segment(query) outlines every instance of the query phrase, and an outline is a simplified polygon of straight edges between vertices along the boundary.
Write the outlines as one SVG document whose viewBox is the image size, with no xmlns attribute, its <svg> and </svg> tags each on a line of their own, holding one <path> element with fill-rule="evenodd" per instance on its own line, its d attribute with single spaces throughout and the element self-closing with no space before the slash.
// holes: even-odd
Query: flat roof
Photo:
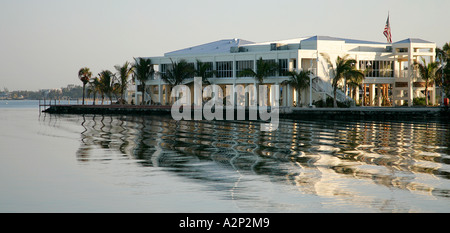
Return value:
<svg viewBox="0 0 450 233">
<path fill-rule="evenodd" d="M 386 44 L 386 43 L 370 41 L 362 40 L 351 39 L 335 37 L 327 36 L 320 36 L 316 35 L 318 36 L 313 36 L 308 38 L 302 41 L 315 41 L 319 40 L 326 41 L 344 41 L 345 43 L 356 44 Z"/>
<path fill-rule="evenodd" d="M 254 42 L 242 39 L 235 38 L 231 39 L 225 39 L 212 42 L 195 46 L 182 49 L 170 52 L 164 54 L 164 56 L 178 56 L 187 55 L 206 54 L 229 53 L 231 48 L 234 47 L 251 46 L 266 45 L 274 43 L 287 44 L 300 44 L 301 42 L 316 41 L 342 41 L 348 44 L 362 44 L 385 45 L 389 45 L 389 43 L 352 39 L 342 38 L 337 37 L 325 36 L 316 35 L 316 36 L 303 37 L 291 39 L 274 41 L 262 42 Z M 410 38 L 393 43 L 395 44 L 408 43 L 434 43 L 432 42 L 417 38 Z"/>
<path fill-rule="evenodd" d="M 394 43 L 394 44 L 407 43 L 434 43 L 432 42 L 417 38 L 407 38 L 409 39 L 402 40 Z"/>
<path fill-rule="evenodd" d="M 219 53 L 223 53 L 230 52 L 230 48 L 232 47 L 236 47 L 250 44 L 254 44 L 254 42 L 249 41 L 241 39 L 233 38 L 235 39 L 226 39 L 212 42 L 196 46 L 190 47 L 183 49 L 170 52 L 163 54 L 166 56 L 188 55 L 195 54 L 200 54 Z"/>
</svg>

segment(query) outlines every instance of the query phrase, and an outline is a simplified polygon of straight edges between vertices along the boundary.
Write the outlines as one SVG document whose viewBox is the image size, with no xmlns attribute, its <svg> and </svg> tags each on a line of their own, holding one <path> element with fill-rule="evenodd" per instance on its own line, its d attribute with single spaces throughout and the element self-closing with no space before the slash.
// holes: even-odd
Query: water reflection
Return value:
<svg viewBox="0 0 450 233">
<path fill-rule="evenodd" d="M 280 182 L 297 186 L 299 191 L 320 196 L 357 196 L 361 191 L 358 185 L 364 186 L 377 185 L 429 195 L 444 197 L 449 197 L 449 152 L 450 130 L 448 124 L 435 123 L 387 122 L 346 122 L 340 121 L 324 122 L 284 120 L 276 132 L 263 132 L 258 130 L 259 124 L 253 122 L 199 121 L 177 121 L 161 116 L 100 116 L 86 115 L 81 117 L 81 125 L 84 129 L 81 135 L 81 145 L 77 153 L 78 161 L 83 162 L 114 159 L 107 154 L 98 154 L 94 148 L 118 152 L 121 156 L 131 158 L 143 166 L 166 168 L 182 176 L 203 181 L 219 181 L 223 183 L 237 182 L 238 176 L 227 177 L 222 175 L 229 171 L 237 172 L 241 175 L 246 174 L 267 176 L 274 182 Z"/>
<path fill-rule="evenodd" d="M 390 201 L 389 194 L 379 188 L 384 187 L 391 192 L 405 192 L 415 195 L 422 195 L 447 199 L 450 195 L 450 124 L 435 122 L 391 122 L 357 121 L 353 122 L 335 121 L 328 122 L 284 120 L 280 123 L 279 130 L 274 132 L 259 132 L 259 122 L 235 121 L 174 121 L 168 116 L 119 116 L 85 115 L 69 119 L 84 127 L 81 133 L 81 144 L 77 152 L 77 157 L 80 163 L 117 160 L 122 158 L 131 160 L 143 167 L 156 167 L 193 181 L 201 182 L 213 190 L 225 190 L 231 199 L 246 197 L 241 192 L 243 187 L 239 183 L 243 176 L 262 176 L 274 183 L 295 187 L 299 193 L 332 198 L 337 201 L 357 203 L 357 204 L 399 209 L 406 208 L 397 203 Z"/>
</svg>

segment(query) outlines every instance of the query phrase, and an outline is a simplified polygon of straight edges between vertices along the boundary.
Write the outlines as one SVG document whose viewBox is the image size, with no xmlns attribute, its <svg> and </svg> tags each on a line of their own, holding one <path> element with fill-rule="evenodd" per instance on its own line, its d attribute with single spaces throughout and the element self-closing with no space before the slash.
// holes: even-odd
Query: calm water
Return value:
<svg viewBox="0 0 450 233">
<path fill-rule="evenodd" d="M 170 117 L 150 116 L 52 115 L 39 113 L 36 101 L 0 101 L 0 212 L 260 212 L 450 212 L 450 124 L 442 122 L 312 121 L 282 120 L 278 132 L 259 132 L 259 123 L 245 122 L 174 121 Z"/>
</svg>

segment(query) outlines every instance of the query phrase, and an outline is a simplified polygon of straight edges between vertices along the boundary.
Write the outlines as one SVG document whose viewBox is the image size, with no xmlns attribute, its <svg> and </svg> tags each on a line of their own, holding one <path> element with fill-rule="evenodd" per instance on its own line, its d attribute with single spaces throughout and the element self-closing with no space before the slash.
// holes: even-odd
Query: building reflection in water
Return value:
<svg viewBox="0 0 450 233">
<path fill-rule="evenodd" d="M 85 115 L 78 119 L 84 130 L 81 133 L 81 144 L 77 154 L 78 160 L 83 163 L 113 159 L 111 153 L 98 153 L 99 149 L 115 152 L 115 156 L 131 159 L 142 166 L 163 168 L 178 175 L 213 185 L 214 190 L 223 190 L 231 193 L 229 198 L 237 198 L 236 192 L 241 177 L 247 175 L 267 176 L 272 182 L 291 185 L 303 193 L 365 204 L 377 201 L 375 193 L 371 193 L 372 185 L 407 191 L 416 194 L 448 198 L 450 190 L 449 182 L 450 174 L 450 124 L 441 123 L 357 121 L 352 122 L 336 121 L 321 122 L 311 121 L 282 120 L 278 130 L 274 132 L 259 132 L 259 122 L 235 121 L 174 121 L 168 116 L 117 116 Z"/>
</svg>

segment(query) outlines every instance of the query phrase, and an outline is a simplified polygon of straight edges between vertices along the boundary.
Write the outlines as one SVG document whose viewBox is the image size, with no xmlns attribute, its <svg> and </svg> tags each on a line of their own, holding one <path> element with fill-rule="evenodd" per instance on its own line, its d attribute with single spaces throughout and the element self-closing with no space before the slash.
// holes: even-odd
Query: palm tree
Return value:
<svg viewBox="0 0 450 233">
<path fill-rule="evenodd" d="M 442 83 L 441 84 L 444 89 L 445 93 L 445 94 L 448 98 L 450 95 L 450 65 L 447 61 L 447 64 L 443 67 L 441 67 L 440 74 L 444 76 L 443 77 L 441 76 Z M 443 68 L 443 72 L 442 70 Z"/>
<path fill-rule="evenodd" d="M 450 43 L 447 42 L 443 47 L 442 50 L 444 54 L 444 60 L 447 61 L 448 61 L 448 60 L 450 57 Z"/>
<path fill-rule="evenodd" d="M 112 84 L 111 92 L 118 101 L 117 103 L 122 104 L 124 103 L 123 99 L 121 97 L 121 84 L 118 82 L 115 81 L 118 79 L 115 75 L 114 77 L 114 80 Z"/>
<path fill-rule="evenodd" d="M 84 67 L 79 70 L 78 75 L 79 79 L 82 81 L 83 85 L 83 96 L 82 103 L 84 106 L 85 96 L 85 87 L 86 85 L 89 81 L 92 75 L 92 74 L 89 68 L 85 67 Z"/>
<path fill-rule="evenodd" d="M 254 77 L 258 84 L 262 84 L 264 82 L 264 78 L 271 76 L 273 76 L 276 71 L 278 70 L 278 66 L 276 62 L 269 61 L 265 61 L 261 58 L 257 61 L 256 66 L 256 72 L 252 69 L 248 68 L 241 71 L 238 75 L 240 77 Z"/>
<path fill-rule="evenodd" d="M 170 90 L 174 87 L 181 84 L 187 79 L 194 77 L 194 76 L 196 72 L 193 65 L 188 63 L 183 59 L 178 62 L 173 62 L 172 60 L 172 65 L 171 69 L 168 69 L 165 74 L 164 74 L 160 77 L 168 84 L 169 88 L 168 96 L 170 96 Z"/>
<path fill-rule="evenodd" d="M 99 75 L 99 86 L 101 90 L 102 96 L 102 102 L 103 104 L 104 95 L 107 95 L 109 98 L 111 103 L 112 103 L 112 99 L 114 74 L 111 71 L 107 70 L 103 70 Z"/>
<path fill-rule="evenodd" d="M 450 43 L 445 43 L 442 49 L 440 48 L 436 48 L 436 60 L 438 60 L 443 63 L 446 63 L 446 66 L 450 66 L 449 62 L 450 58 Z M 444 67 L 443 69 L 445 69 Z"/>
<path fill-rule="evenodd" d="M 146 83 L 155 72 L 151 60 L 147 58 L 142 58 L 136 59 L 135 57 L 135 62 L 133 66 L 133 78 L 138 80 L 141 84 L 142 88 L 142 100 L 141 105 L 144 105 L 145 103 Z"/>
<path fill-rule="evenodd" d="M 297 106 L 300 106 L 301 100 L 301 93 L 300 95 L 301 90 L 305 89 L 306 88 L 310 85 L 310 79 L 311 71 L 304 71 L 302 70 L 297 73 L 298 72 L 293 71 L 287 72 L 290 77 L 290 79 L 282 82 L 283 85 L 289 84 L 295 88 L 297 93 Z"/>
<path fill-rule="evenodd" d="M 118 84 L 118 93 L 120 96 L 121 101 L 125 100 L 124 99 L 124 94 L 126 89 L 127 89 L 129 81 L 129 77 L 132 75 L 134 67 L 127 61 L 122 66 L 116 65 L 115 68 L 117 72 Z"/>
<path fill-rule="evenodd" d="M 96 77 L 90 80 L 89 81 L 89 85 L 87 91 L 88 97 L 90 97 L 92 93 L 93 95 L 94 100 L 92 104 L 95 105 L 95 100 L 97 96 L 98 90 L 97 91 L 98 86 L 97 88 L 98 82 L 98 78 Z"/>
<path fill-rule="evenodd" d="M 437 62 L 430 62 L 428 65 L 424 58 L 422 58 L 422 63 L 417 62 L 414 62 L 414 64 L 417 68 L 419 73 L 419 75 L 425 82 L 425 91 L 426 105 L 430 104 L 429 103 L 428 98 L 428 86 L 435 81 L 436 81 L 436 77 L 438 77 L 438 73 L 439 63 Z"/>
<path fill-rule="evenodd" d="M 350 77 L 347 81 L 347 85 L 351 88 L 351 93 L 352 91 L 353 97 L 352 95 L 353 100 L 356 100 L 356 94 L 357 96 L 356 88 L 360 86 L 363 82 L 364 81 L 364 77 L 360 76 L 352 76 L 354 77 Z"/>
<path fill-rule="evenodd" d="M 339 84 L 344 80 L 344 88 L 347 84 L 347 80 L 356 79 L 362 79 L 365 77 L 365 73 L 355 68 L 356 60 L 347 57 L 350 55 L 346 55 L 343 57 L 338 56 L 335 63 L 337 65 L 330 71 L 334 76 L 332 82 L 334 98 L 334 107 L 337 108 L 337 89 Z M 334 67 L 328 55 L 326 54 L 321 54 L 327 61 L 331 67 Z"/>
<path fill-rule="evenodd" d="M 438 71 L 437 70 L 436 84 L 443 88 L 446 96 L 450 96 L 450 66 L 449 62 L 450 56 L 450 43 L 445 43 L 442 49 L 438 48 L 436 48 L 436 60 L 439 60 L 442 64 Z"/>
<path fill-rule="evenodd" d="M 192 78 L 196 73 L 196 71 L 192 65 L 186 62 L 187 61 L 183 59 L 178 62 L 173 62 L 172 60 L 172 65 L 171 69 L 167 70 L 165 74 L 161 77 L 171 88 L 182 83 L 185 79 Z"/>
<path fill-rule="evenodd" d="M 202 77 L 202 79 L 205 84 L 209 84 L 209 81 L 206 79 L 213 77 L 214 73 L 216 73 L 212 70 L 212 66 L 211 63 L 208 63 L 202 62 L 199 60 L 197 60 L 197 67 L 195 71 L 195 74 L 201 77 Z"/>
</svg>

